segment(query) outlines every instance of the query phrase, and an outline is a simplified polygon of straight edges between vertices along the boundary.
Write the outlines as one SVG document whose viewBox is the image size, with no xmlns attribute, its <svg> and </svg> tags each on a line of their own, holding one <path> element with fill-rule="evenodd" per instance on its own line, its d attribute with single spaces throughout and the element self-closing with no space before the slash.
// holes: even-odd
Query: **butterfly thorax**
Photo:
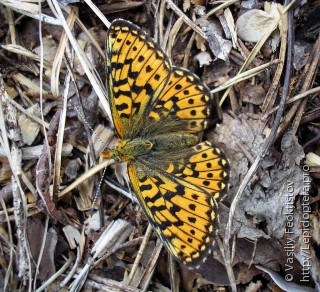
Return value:
<svg viewBox="0 0 320 292">
<path fill-rule="evenodd" d="M 136 157 L 147 155 L 150 151 L 153 145 L 151 141 L 146 140 L 142 139 L 135 139 L 133 140 L 120 140 L 115 148 L 110 150 L 111 158 L 115 158 L 117 160 L 121 162 L 130 162 Z"/>
<path fill-rule="evenodd" d="M 195 145 L 198 141 L 198 139 L 195 135 L 182 133 L 171 133 L 166 135 L 157 135 L 153 137 L 129 139 L 125 140 L 120 140 L 117 145 L 114 149 L 108 150 L 108 156 L 117 160 L 121 162 L 128 162 L 132 161 L 136 158 L 141 157 L 148 156 L 152 155 L 152 152 L 162 155 L 164 153 L 168 155 L 173 151 L 177 152 Z"/>
</svg>

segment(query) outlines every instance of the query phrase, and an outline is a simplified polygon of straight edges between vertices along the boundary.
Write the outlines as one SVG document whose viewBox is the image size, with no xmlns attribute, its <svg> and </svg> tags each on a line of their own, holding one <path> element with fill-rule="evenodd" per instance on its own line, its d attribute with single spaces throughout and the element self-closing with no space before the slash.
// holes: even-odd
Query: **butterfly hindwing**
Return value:
<svg viewBox="0 0 320 292">
<path fill-rule="evenodd" d="M 129 22 L 121 20 L 116 20 L 111 25 L 108 31 L 106 45 L 106 52 L 107 56 L 106 60 L 107 87 L 109 95 L 109 100 L 115 127 L 119 138 L 123 139 L 135 136 L 139 131 L 147 107 L 157 98 L 168 81 L 171 71 L 171 65 L 169 59 L 155 42 L 136 26 Z"/>
<path fill-rule="evenodd" d="M 224 170 L 226 161 L 223 155 L 219 155 L 209 142 L 205 142 L 188 149 L 185 154 L 183 161 L 172 161 L 167 164 L 165 169 L 158 167 L 159 165 L 163 166 L 163 162 L 154 161 L 131 164 L 128 165 L 128 172 L 132 186 L 150 222 L 166 247 L 175 258 L 191 268 L 197 268 L 200 263 L 205 260 L 212 247 L 214 226 L 216 217 L 216 202 L 217 196 L 213 196 L 212 191 L 221 194 L 226 187 L 227 172 Z M 208 167 L 207 162 L 212 160 L 212 165 Z M 149 165 L 153 165 L 152 169 Z"/>
<path fill-rule="evenodd" d="M 200 186 L 208 192 L 213 195 L 215 199 L 218 199 L 225 191 L 227 185 L 229 168 L 228 162 L 225 156 L 218 147 L 213 147 L 210 142 L 206 141 L 195 146 L 190 149 L 189 153 L 185 156 L 183 169 L 179 170 L 175 175 L 180 177 L 185 180 L 195 185 Z"/>
</svg>

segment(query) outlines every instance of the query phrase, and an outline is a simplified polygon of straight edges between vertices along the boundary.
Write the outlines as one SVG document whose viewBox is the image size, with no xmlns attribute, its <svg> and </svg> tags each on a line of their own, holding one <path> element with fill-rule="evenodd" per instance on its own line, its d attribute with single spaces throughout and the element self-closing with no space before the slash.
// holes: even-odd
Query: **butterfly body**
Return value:
<svg viewBox="0 0 320 292">
<path fill-rule="evenodd" d="M 217 200 L 226 189 L 228 174 L 228 163 L 223 153 L 209 142 L 198 143 L 198 134 L 205 129 L 211 112 L 210 107 L 211 96 L 208 88 L 193 74 L 187 70 L 172 66 L 170 60 L 158 45 L 140 29 L 132 23 L 122 20 L 117 20 L 112 23 L 107 35 L 106 52 L 107 86 L 112 117 L 119 140 L 115 148 L 104 152 L 104 158 L 114 158 L 118 161 L 127 163 L 127 170 L 131 187 L 138 199 L 149 221 L 167 249 L 176 259 L 191 268 L 198 268 L 211 251 L 217 218 Z"/>
<path fill-rule="evenodd" d="M 138 137 L 134 139 L 120 140 L 115 148 L 110 150 L 108 156 L 115 159 L 120 162 L 133 162 L 137 159 L 148 159 L 148 157 L 163 157 L 163 155 L 169 154 L 171 151 L 175 153 L 175 160 L 179 155 L 179 151 L 180 151 L 194 145 L 198 142 L 198 138 L 195 135 L 182 133 L 170 133 L 166 134 L 162 134 L 154 136 L 142 137 Z M 107 156 L 107 150 L 104 155 Z"/>
</svg>

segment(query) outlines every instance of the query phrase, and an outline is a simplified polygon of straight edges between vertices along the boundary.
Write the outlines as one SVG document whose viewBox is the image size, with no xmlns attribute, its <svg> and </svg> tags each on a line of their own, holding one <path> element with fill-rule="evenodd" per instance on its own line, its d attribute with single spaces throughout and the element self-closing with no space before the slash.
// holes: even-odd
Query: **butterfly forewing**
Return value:
<svg viewBox="0 0 320 292">
<path fill-rule="evenodd" d="M 138 133 L 142 125 L 143 119 L 147 106 L 153 102 L 158 96 L 168 81 L 171 71 L 170 61 L 157 44 L 136 26 L 128 22 L 121 20 L 117 20 L 112 23 L 107 35 L 106 50 L 107 58 L 106 67 L 109 98 L 113 119 L 117 133 L 121 139 L 132 138 Z"/>
<path fill-rule="evenodd" d="M 210 114 L 210 107 L 209 109 L 211 95 L 209 90 L 199 79 L 199 78 L 190 72 L 181 68 L 174 67 L 170 76 L 169 82 L 152 106 L 149 116 L 150 117 L 160 121 L 162 119 L 170 115 L 172 119 L 177 119 L 185 122 L 185 127 L 183 130 L 190 133 L 198 133 L 204 130 L 206 126 L 206 121 Z"/>
</svg>

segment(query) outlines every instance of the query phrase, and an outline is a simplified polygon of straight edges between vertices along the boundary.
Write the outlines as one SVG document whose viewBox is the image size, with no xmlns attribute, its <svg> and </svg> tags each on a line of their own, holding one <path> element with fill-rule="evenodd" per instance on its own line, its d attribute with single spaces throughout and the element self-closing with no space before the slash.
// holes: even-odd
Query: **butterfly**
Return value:
<svg viewBox="0 0 320 292">
<path fill-rule="evenodd" d="M 119 19 L 112 22 L 107 34 L 106 45 L 106 82 L 113 122 L 119 141 L 115 148 L 105 150 L 102 156 L 106 159 L 113 158 L 119 162 L 126 162 L 130 185 L 151 225 L 167 249 L 175 259 L 190 268 L 199 268 L 212 250 L 214 232 L 217 219 L 217 200 L 226 191 L 229 167 L 226 157 L 219 148 L 214 147 L 209 141 L 199 143 L 198 134 L 206 128 L 210 112 L 211 97 L 209 89 L 190 71 L 172 65 L 168 57 L 154 40 L 148 36 L 137 26 L 127 21 Z"/>
</svg>

